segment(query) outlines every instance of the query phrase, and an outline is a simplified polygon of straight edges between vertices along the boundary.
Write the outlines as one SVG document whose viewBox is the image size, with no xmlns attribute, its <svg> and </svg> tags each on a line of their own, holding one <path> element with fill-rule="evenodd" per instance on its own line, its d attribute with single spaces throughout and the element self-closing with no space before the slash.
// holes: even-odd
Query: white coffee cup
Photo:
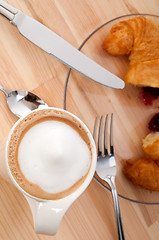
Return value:
<svg viewBox="0 0 159 240">
<path fill-rule="evenodd" d="M 97 154 L 96 153 L 96 147 L 92 136 L 90 132 L 84 123 L 77 117 L 71 113 L 67 111 L 57 108 L 47 108 L 45 109 L 50 109 L 55 111 L 56 112 L 63 113 L 68 115 L 79 122 L 82 127 L 87 133 L 89 140 L 90 140 L 92 156 L 91 157 L 91 164 L 89 170 L 89 171 L 86 177 L 79 187 L 73 192 L 66 196 L 60 199 L 54 200 L 41 199 L 31 195 L 25 191 L 24 190 L 23 188 L 19 186 L 12 174 L 8 163 L 8 146 L 12 135 L 15 128 L 22 122 L 24 118 L 28 117 L 30 114 L 27 115 L 23 117 L 18 120 L 10 131 L 6 146 L 6 159 L 7 169 L 10 177 L 12 181 L 15 185 L 21 192 L 27 200 L 30 206 L 32 212 L 34 223 L 35 230 L 37 233 L 51 235 L 55 235 L 57 232 L 61 221 L 65 213 L 69 207 L 82 193 L 87 187 L 91 181 L 93 177 L 96 167 Z M 40 109 L 32 111 L 32 113 L 34 112 L 41 111 Z"/>
</svg>

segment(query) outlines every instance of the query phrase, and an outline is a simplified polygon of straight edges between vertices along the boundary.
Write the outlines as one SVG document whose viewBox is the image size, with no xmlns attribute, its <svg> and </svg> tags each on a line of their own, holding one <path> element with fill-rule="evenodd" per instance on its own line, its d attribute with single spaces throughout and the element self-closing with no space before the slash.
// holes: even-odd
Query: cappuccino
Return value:
<svg viewBox="0 0 159 240">
<path fill-rule="evenodd" d="M 7 150 L 8 154 L 8 164 L 12 175 L 17 183 L 24 191 L 33 196 L 42 199 L 59 199 L 71 194 L 73 192 L 83 183 L 90 169 L 92 156 L 92 150 L 88 134 L 79 121 L 78 121 L 71 115 L 66 112 L 62 111 L 61 112 L 54 109 L 44 109 L 42 110 L 35 111 L 28 115 L 19 122 L 14 129 L 11 135 Z"/>
</svg>

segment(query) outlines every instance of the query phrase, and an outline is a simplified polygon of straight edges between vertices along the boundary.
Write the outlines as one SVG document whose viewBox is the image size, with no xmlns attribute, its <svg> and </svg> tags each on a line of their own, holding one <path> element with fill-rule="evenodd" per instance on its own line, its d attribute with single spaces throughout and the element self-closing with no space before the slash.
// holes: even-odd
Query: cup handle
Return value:
<svg viewBox="0 0 159 240">
<path fill-rule="evenodd" d="M 69 206 L 71 205 L 73 201 L 71 202 L 70 203 L 70 199 L 62 199 L 57 201 L 51 200 L 46 201 L 42 202 L 43 201 L 38 201 L 29 197 L 25 196 L 30 206 L 32 213 L 34 222 L 34 226 L 36 233 L 41 234 L 51 235 L 55 235 L 57 232 L 62 219 Z"/>
</svg>

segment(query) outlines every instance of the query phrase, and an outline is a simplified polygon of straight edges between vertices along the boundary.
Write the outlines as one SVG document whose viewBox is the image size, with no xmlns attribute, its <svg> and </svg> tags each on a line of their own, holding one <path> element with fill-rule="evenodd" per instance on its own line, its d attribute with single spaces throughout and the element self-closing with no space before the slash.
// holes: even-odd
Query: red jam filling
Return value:
<svg viewBox="0 0 159 240">
<path fill-rule="evenodd" d="M 156 100 L 159 96 L 159 88 L 145 87 L 142 88 L 141 96 L 142 102 L 146 105 L 152 105 L 154 100 Z"/>
<path fill-rule="evenodd" d="M 150 121 L 148 125 L 149 130 L 153 132 L 159 132 L 159 113 L 157 113 L 157 114 L 153 116 L 153 117 Z"/>
</svg>

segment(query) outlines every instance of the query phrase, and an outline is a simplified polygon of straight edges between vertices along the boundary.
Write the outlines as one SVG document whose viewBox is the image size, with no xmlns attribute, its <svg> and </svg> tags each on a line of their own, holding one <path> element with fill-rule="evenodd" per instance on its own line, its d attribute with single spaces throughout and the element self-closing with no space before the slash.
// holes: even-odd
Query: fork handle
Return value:
<svg viewBox="0 0 159 240">
<path fill-rule="evenodd" d="M 118 196 L 115 183 L 115 177 L 113 176 L 109 177 L 108 177 L 104 180 L 108 183 L 111 188 L 112 195 L 114 204 L 115 212 L 117 226 L 118 234 L 118 240 L 125 240 L 125 238 L 123 226 L 121 217 L 121 213 L 120 208 Z"/>
</svg>

